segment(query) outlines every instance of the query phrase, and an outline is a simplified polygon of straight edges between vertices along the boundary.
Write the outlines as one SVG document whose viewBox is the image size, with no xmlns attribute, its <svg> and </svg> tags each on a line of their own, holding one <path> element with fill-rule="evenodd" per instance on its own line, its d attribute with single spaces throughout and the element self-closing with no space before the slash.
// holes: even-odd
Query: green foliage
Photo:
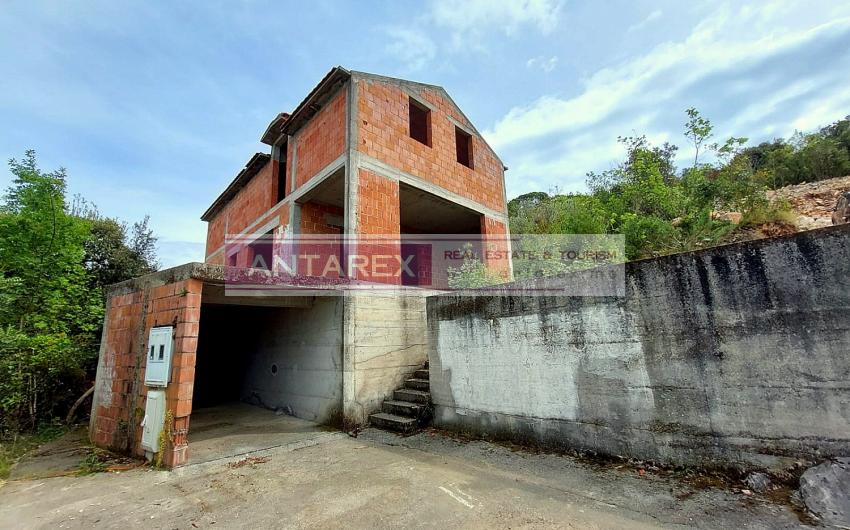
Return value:
<svg viewBox="0 0 850 530">
<path fill-rule="evenodd" d="M 625 160 L 615 168 L 599 173 L 589 173 L 586 180 L 591 193 L 566 195 L 535 192 L 521 196 L 509 202 L 510 227 L 513 234 L 621 234 L 625 236 L 627 259 L 631 260 L 696 249 L 718 244 L 729 238 L 737 227 L 774 221 L 790 223 L 795 219 L 787 203 L 769 203 L 765 192 L 767 188 L 808 179 L 824 178 L 850 173 L 846 161 L 850 146 L 850 121 L 843 120 L 809 136 L 797 135 L 792 143 L 779 140 L 744 149 L 747 138 L 731 137 L 722 143 L 707 144 L 714 134 L 714 126 L 693 107 L 686 111 L 685 135 L 695 147 L 694 165 L 679 173 L 674 164 L 677 147 L 668 143 L 653 147 L 644 136 L 618 137 L 626 150 Z M 699 156 L 706 148 L 714 152 L 715 163 L 700 163 Z M 717 212 L 738 212 L 741 218 L 739 226 L 724 217 Z"/>
<path fill-rule="evenodd" d="M 66 172 L 62 169 L 52 172 L 40 171 L 33 151 L 27 151 L 22 161 L 12 160 L 8 163 L 14 179 L 0 205 L 0 375 L 0 428 L 4 434 L 22 429 L 34 430 L 40 421 L 53 416 L 82 393 L 92 376 L 104 311 L 103 286 L 150 270 L 150 259 L 153 239 L 145 221 L 140 223 L 128 245 L 122 243 L 126 238 L 123 224 L 93 215 L 90 208 L 85 216 L 66 203 Z"/>
<path fill-rule="evenodd" d="M 815 181 L 844 176 L 850 174 L 850 116 L 809 134 L 797 133 L 789 140 L 777 139 L 744 149 L 741 153 L 748 158 L 756 174 L 756 179 L 770 188 L 777 188 L 791 184 Z"/>
<path fill-rule="evenodd" d="M 497 274 L 489 270 L 486 266 L 475 254 L 471 244 L 466 244 L 462 250 L 464 256 L 462 264 L 458 267 L 447 267 L 449 287 L 453 289 L 472 289 L 494 285 L 503 281 Z"/>
<path fill-rule="evenodd" d="M 713 136 L 713 126 L 707 118 L 702 117 L 697 109 L 690 107 L 686 112 L 688 119 L 685 125 L 685 130 L 684 135 L 691 141 L 695 148 L 694 167 L 697 168 L 700 149 L 707 140 Z"/>
<path fill-rule="evenodd" d="M 96 448 L 92 448 L 85 458 L 83 458 L 79 465 L 77 475 L 80 476 L 103 472 L 107 470 L 108 466 L 105 460 L 105 453 Z"/>
</svg>

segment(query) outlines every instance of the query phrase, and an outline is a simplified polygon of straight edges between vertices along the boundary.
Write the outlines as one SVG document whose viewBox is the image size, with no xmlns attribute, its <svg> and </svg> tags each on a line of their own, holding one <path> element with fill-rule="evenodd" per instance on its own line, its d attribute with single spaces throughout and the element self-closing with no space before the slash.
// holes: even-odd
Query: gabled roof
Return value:
<svg viewBox="0 0 850 530">
<path fill-rule="evenodd" d="M 469 126 L 484 143 L 491 152 L 502 165 L 505 170 L 508 170 L 499 156 L 473 124 L 473 122 L 442 86 L 381 75 L 358 71 L 350 71 L 350 74 L 355 77 L 393 83 L 410 86 L 423 87 L 439 92 L 441 96 L 447 100 L 460 114 L 465 119 Z"/>
<path fill-rule="evenodd" d="M 457 109 L 472 129 L 504 167 L 503 162 L 466 115 L 442 86 L 347 69 L 341 66 L 333 67 L 291 114 L 281 113 L 271 122 L 262 136 L 261 141 L 268 145 L 276 145 L 283 134 L 293 134 L 302 126 L 308 122 L 337 91 L 342 86 L 353 76 L 359 78 L 427 88 L 438 92 Z"/>
<path fill-rule="evenodd" d="M 283 112 L 278 114 L 271 122 L 261 137 L 261 141 L 268 145 L 280 145 L 281 136 L 293 134 L 310 120 L 345 83 L 353 77 L 416 87 L 422 87 L 434 90 L 451 103 L 500 163 L 505 167 L 498 155 L 486 141 L 470 120 L 442 86 L 357 71 L 350 71 L 340 65 L 331 69 L 296 108 L 291 114 Z M 209 221 L 250 181 L 271 158 L 268 154 L 256 153 L 231 183 L 203 214 L 200 220 Z"/>
<path fill-rule="evenodd" d="M 201 217 L 201 221 L 210 221 L 264 166 L 270 161 L 271 157 L 269 154 L 261 153 L 255 153 L 245 166 L 223 192 L 219 195 L 208 209 L 204 213 Z"/>
</svg>

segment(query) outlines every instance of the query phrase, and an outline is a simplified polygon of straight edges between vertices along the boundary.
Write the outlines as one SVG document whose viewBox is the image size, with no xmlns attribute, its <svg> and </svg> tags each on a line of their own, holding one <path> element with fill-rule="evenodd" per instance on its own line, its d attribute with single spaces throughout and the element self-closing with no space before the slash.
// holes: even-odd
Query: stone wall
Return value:
<svg viewBox="0 0 850 530">
<path fill-rule="evenodd" d="M 517 439 L 551 446 L 645 459 L 671 464 L 778 468 L 795 461 L 850 453 L 850 226 L 845 225 L 779 238 L 733 245 L 626 264 L 624 297 L 525 297 L 514 294 L 484 297 L 436 296 L 428 298 L 429 354 L 436 426 L 488 436 Z M 569 280 L 581 283 L 583 274 Z"/>
</svg>

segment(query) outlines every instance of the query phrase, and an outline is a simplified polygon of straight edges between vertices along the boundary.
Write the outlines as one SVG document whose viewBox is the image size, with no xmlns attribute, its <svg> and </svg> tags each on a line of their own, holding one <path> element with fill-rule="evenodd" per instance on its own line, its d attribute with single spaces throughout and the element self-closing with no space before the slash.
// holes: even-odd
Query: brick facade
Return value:
<svg viewBox="0 0 850 530">
<path fill-rule="evenodd" d="M 473 170 L 457 162 L 455 143 L 455 121 L 468 129 L 472 126 L 455 106 L 436 90 L 425 88 L 415 95 L 430 106 L 431 146 L 426 145 L 410 137 L 408 124 L 410 92 L 402 89 L 398 84 L 373 80 L 358 81 L 358 122 L 359 132 L 358 151 L 375 159 L 500 212 L 506 212 L 504 196 L 504 171 L 501 163 L 483 140 L 477 135 L 473 135 Z"/>
<path fill-rule="evenodd" d="M 271 231 L 274 235 L 274 253 L 283 254 L 285 234 L 341 234 L 343 225 L 353 227 L 352 235 L 360 236 L 356 257 L 381 255 L 385 259 L 379 276 L 371 264 L 367 275 L 355 270 L 354 279 L 400 284 L 400 181 L 481 215 L 481 235 L 493 237 L 507 233 L 503 165 L 441 88 L 357 73 L 335 68 L 291 115 L 279 115 L 263 136 L 263 141 L 287 152 L 283 163 L 257 153 L 234 182 L 202 217 L 208 224 L 206 263 L 250 267 L 254 253 L 249 242 Z M 91 423 L 91 438 L 96 445 L 142 454 L 140 443 L 147 393 L 144 381 L 147 336 L 152 326 L 171 325 L 175 329 L 171 380 L 166 389 L 166 407 L 174 417 L 163 461 L 170 466 L 182 465 L 188 458 L 188 434 L 194 384 L 203 281 L 194 278 L 178 280 L 168 270 L 119 286 L 108 302 Z M 410 137 L 409 115 L 411 94 L 430 109 L 430 146 Z M 472 169 L 457 160 L 455 126 L 471 133 Z M 392 376 L 384 379 L 392 384 L 424 360 L 424 350 L 404 348 L 413 357 L 391 369 Z M 244 242 L 234 255 L 225 243 L 231 236 L 241 236 Z M 370 319 L 369 315 L 355 312 L 345 327 Z M 367 385 L 377 395 L 392 389 Z M 349 252 L 324 245 L 322 252 Z M 351 211 L 324 203 L 347 204 Z M 389 309 L 383 321 L 399 315 Z M 357 422 L 369 411 L 358 409 Z M 280 182 L 285 184 L 286 194 L 278 194 Z M 342 333 L 348 338 L 353 328 L 346 327 Z M 349 94 L 356 94 L 357 100 L 349 104 Z M 318 174 L 328 175 L 328 179 L 313 179 Z M 388 241 L 372 236 L 391 236 Z"/>
<path fill-rule="evenodd" d="M 166 389 L 166 409 L 172 413 L 171 437 L 167 441 L 163 463 L 169 467 L 182 465 L 188 458 L 188 432 L 200 316 L 202 281 L 191 279 L 110 297 L 104 327 L 102 352 L 99 360 L 97 398 L 92 416 L 91 437 L 94 444 L 143 456 L 140 421 L 144 415 L 147 388 L 144 384 L 147 340 L 151 327 L 169 325 L 174 326 L 174 343 L 171 380 Z"/>
<path fill-rule="evenodd" d="M 346 136 L 346 91 L 340 90 L 326 105 L 323 109 L 312 118 L 298 133 L 296 137 L 296 189 L 305 183 L 322 169 L 343 154 Z"/>
</svg>

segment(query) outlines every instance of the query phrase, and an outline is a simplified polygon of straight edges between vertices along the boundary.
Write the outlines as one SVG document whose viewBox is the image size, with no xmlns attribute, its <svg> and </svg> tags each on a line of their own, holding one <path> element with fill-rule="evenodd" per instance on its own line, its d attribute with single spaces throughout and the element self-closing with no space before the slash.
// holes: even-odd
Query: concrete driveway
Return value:
<svg viewBox="0 0 850 530">
<path fill-rule="evenodd" d="M 0 491 L 0 528 L 282 528 L 657 528 L 680 527 L 723 528 L 795 528 L 802 525 L 790 509 L 767 499 L 719 489 L 694 489 L 676 480 L 649 474 L 641 476 L 632 468 L 604 468 L 568 457 L 515 452 L 500 446 L 482 442 L 463 443 L 429 432 L 406 438 L 369 429 L 355 439 L 341 433 L 318 432 L 313 436 L 245 457 L 218 460 L 192 465 L 170 472 L 139 469 L 121 473 L 8 482 Z"/>
</svg>

